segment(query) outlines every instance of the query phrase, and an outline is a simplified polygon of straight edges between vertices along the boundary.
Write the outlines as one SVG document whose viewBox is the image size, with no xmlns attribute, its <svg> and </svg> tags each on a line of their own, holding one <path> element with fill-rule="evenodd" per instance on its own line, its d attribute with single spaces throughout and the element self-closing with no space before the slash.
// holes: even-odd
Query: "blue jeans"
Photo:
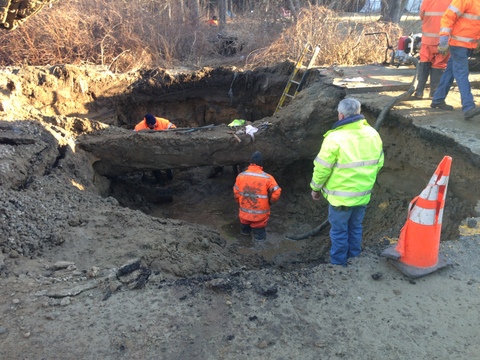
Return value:
<svg viewBox="0 0 480 360">
<path fill-rule="evenodd" d="M 345 208 L 329 205 L 328 212 L 328 218 L 331 225 L 330 233 L 331 241 L 330 260 L 332 264 L 341 265 L 347 265 L 347 258 L 359 256 L 361 252 L 362 232 L 362 224 L 366 209 L 366 206 L 345 207 Z"/>
<path fill-rule="evenodd" d="M 432 104 L 439 104 L 444 102 L 455 79 L 459 89 L 461 97 L 462 111 L 465 112 L 476 107 L 472 96 L 470 83 L 468 78 L 469 74 L 468 59 L 472 52 L 472 49 L 468 49 L 463 47 L 454 46 L 450 46 L 450 57 L 448 61 L 447 66 L 442 76 L 439 84 L 435 92 L 432 100 Z"/>
</svg>

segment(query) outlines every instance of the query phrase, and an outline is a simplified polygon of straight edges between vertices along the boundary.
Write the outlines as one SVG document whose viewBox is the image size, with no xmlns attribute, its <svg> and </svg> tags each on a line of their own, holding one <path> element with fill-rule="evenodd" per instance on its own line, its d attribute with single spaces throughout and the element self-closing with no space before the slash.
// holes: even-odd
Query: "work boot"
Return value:
<svg viewBox="0 0 480 360">
<path fill-rule="evenodd" d="M 250 225 L 246 224 L 241 224 L 241 235 L 248 236 L 252 235 L 251 234 L 251 229 Z"/>
<path fill-rule="evenodd" d="M 453 106 L 446 104 L 444 100 L 443 102 L 434 104 L 433 101 L 430 105 L 431 108 L 435 108 L 445 110 L 449 110 L 449 111 L 454 109 Z"/>
<path fill-rule="evenodd" d="M 480 114 L 480 108 L 478 107 L 476 107 L 466 111 L 464 114 L 464 120 L 470 120 L 474 117 Z"/>
<path fill-rule="evenodd" d="M 444 71 L 443 69 L 439 69 L 433 68 L 431 69 L 430 78 L 430 98 L 433 98 L 435 92 L 439 84 Z"/>
<path fill-rule="evenodd" d="M 422 99 L 423 97 L 425 86 L 429 76 L 432 64 L 431 62 L 421 62 L 418 64 L 417 75 L 417 86 L 415 91 L 413 95 L 414 98 L 418 99 Z"/>
<path fill-rule="evenodd" d="M 264 241 L 266 238 L 266 231 L 265 227 L 263 228 L 253 228 L 252 231 L 253 229 L 254 240 L 257 241 Z"/>
</svg>

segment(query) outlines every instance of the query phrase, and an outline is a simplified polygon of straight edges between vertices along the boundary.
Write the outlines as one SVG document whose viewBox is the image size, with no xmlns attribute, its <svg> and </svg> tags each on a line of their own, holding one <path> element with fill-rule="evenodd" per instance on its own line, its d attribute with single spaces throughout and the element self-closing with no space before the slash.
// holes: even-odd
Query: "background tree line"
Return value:
<svg viewBox="0 0 480 360">
<path fill-rule="evenodd" d="M 399 24 L 387 21 L 378 14 L 366 14 L 361 21 L 344 15 L 347 11 L 363 7 L 366 0 L 149 0 L 70 0 L 63 2 L 55 2 L 16 30 L 0 34 L 0 65 L 51 65 L 55 64 L 100 65 L 114 71 L 133 71 L 141 68 L 187 66 L 193 68 L 208 66 L 235 65 L 247 69 L 296 59 L 307 43 L 320 46 L 321 50 L 316 65 L 357 64 L 380 62 L 384 59 L 388 38 L 397 39 L 399 35 L 412 32 L 412 28 L 421 28 L 418 18 Z M 386 0 L 386 5 L 402 9 L 406 0 Z M 215 15 L 220 18 L 219 26 L 208 25 L 207 20 Z M 379 33 L 374 36 L 364 35 L 372 32 Z"/>
</svg>

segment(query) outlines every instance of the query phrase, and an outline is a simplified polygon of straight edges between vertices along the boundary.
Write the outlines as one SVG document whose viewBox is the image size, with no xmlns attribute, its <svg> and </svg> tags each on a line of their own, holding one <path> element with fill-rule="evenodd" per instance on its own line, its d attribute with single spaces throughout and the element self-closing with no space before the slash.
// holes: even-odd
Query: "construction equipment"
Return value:
<svg viewBox="0 0 480 360">
<path fill-rule="evenodd" d="M 314 64 L 320 50 L 319 46 L 316 46 L 313 50 L 311 45 L 307 44 L 304 48 L 298 59 L 296 63 L 293 71 L 289 79 L 281 97 L 274 113 L 275 114 L 284 106 L 285 100 L 288 98 L 290 102 L 298 93 L 303 85 L 309 70 Z M 306 68 L 303 63 L 305 57 L 309 52 L 313 54 Z M 300 72 L 301 68 L 305 69 L 300 79 L 298 79 Z"/>
<path fill-rule="evenodd" d="M 410 36 L 403 36 L 399 38 L 397 49 L 394 54 L 392 65 L 396 65 L 398 66 L 404 64 L 408 65 L 412 63 L 411 58 L 420 52 L 422 36 L 421 32 Z"/>
<path fill-rule="evenodd" d="M 35 15 L 47 5 L 49 5 L 56 0 L 40 0 L 36 1 L 24 0 L 0 0 L 0 29 L 10 31 L 15 29 L 22 24 L 29 18 Z"/>
<path fill-rule="evenodd" d="M 375 32 L 373 33 L 366 33 L 365 35 L 369 36 L 374 35 L 385 35 L 386 39 L 386 48 L 384 62 L 383 60 L 382 65 L 400 66 L 401 65 L 410 65 L 412 62 L 412 57 L 419 53 L 420 50 L 422 34 L 420 33 L 409 36 L 401 36 L 397 44 L 397 50 L 390 44 L 388 34 L 385 32 Z"/>
<path fill-rule="evenodd" d="M 413 57 L 419 58 L 419 55 L 422 42 L 422 33 L 418 33 L 408 36 L 400 36 L 397 46 L 397 50 L 393 53 L 390 65 L 400 66 L 401 65 L 411 65 L 413 62 Z M 480 47 L 477 47 L 473 53 L 469 55 L 469 69 L 471 70 L 478 71 L 479 66 L 480 62 Z"/>
</svg>

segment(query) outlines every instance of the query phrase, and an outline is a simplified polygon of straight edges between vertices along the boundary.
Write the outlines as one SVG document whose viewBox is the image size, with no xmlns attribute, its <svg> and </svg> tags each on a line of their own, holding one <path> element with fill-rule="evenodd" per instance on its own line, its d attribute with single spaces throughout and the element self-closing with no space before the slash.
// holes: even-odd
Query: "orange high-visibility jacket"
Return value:
<svg viewBox="0 0 480 360">
<path fill-rule="evenodd" d="M 176 126 L 167 119 L 158 117 L 155 117 L 156 121 L 155 127 L 151 130 L 164 130 L 176 128 Z M 145 117 L 141 122 L 136 125 L 134 130 L 136 131 L 145 130 L 150 130 L 147 123 L 146 122 Z"/>
<path fill-rule="evenodd" d="M 239 218 L 245 220 L 254 222 L 267 221 L 270 214 L 270 205 L 278 201 L 281 194 L 281 190 L 273 176 L 263 171 L 262 167 L 251 163 L 246 170 L 238 175 L 234 187 L 234 197 L 239 205 Z"/>
<path fill-rule="evenodd" d="M 450 35 L 449 45 L 473 49 L 477 47 L 480 36 L 480 1 L 476 0 L 453 0 L 442 17 L 441 20 L 440 36 Z"/>
<path fill-rule="evenodd" d="M 441 19 L 447 8 L 450 4 L 452 0 L 424 0 L 421 5 L 419 15 L 422 20 L 422 44 L 429 45 L 438 45 L 439 41 L 439 37 L 440 23 Z"/>
</svg>

